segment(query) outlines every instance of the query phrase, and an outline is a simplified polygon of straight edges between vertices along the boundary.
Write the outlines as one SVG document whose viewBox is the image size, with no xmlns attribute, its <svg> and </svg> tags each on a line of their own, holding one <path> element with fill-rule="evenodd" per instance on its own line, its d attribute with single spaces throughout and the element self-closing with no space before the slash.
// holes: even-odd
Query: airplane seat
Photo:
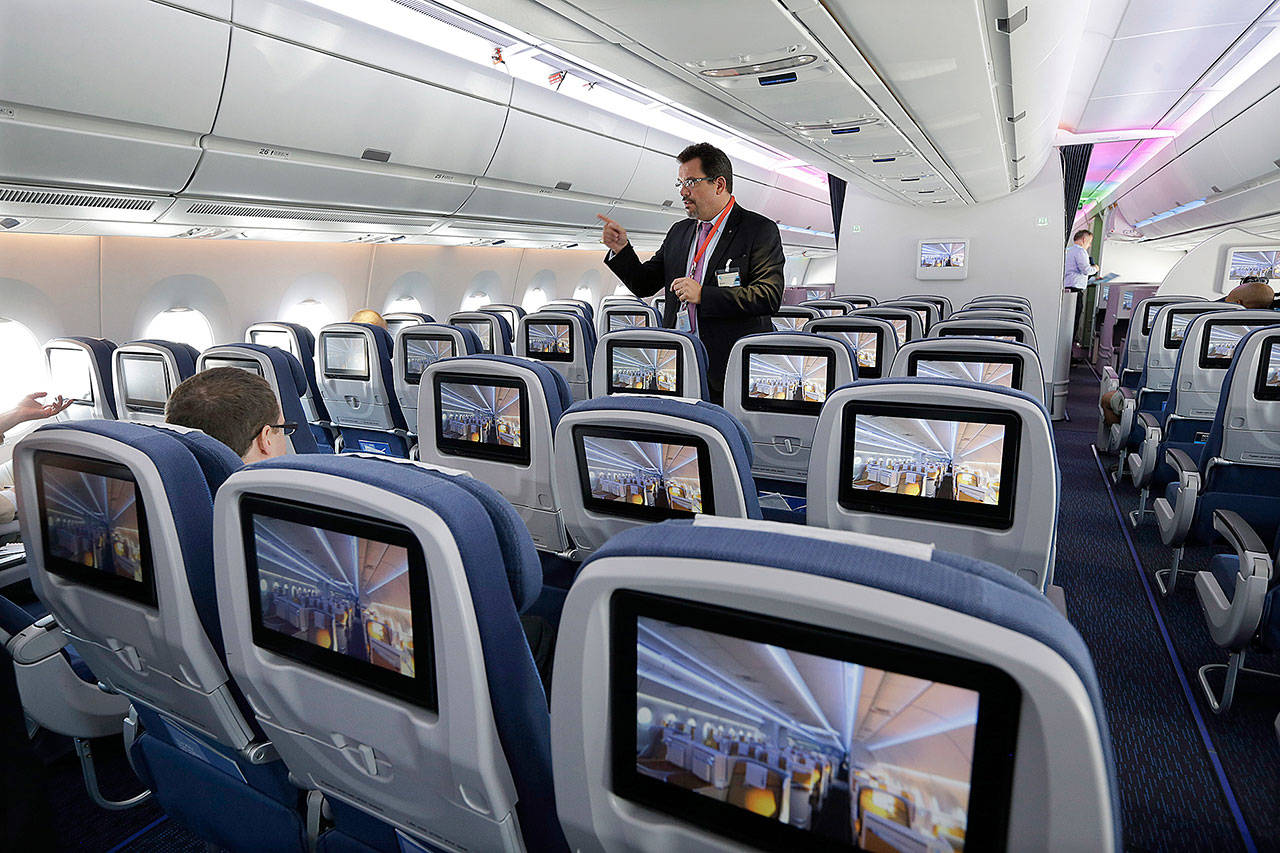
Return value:
<svg viewBox="0 0 1280 853">
<path fill-rule="evenodd" d="M 813 833 L 763 816 L 779 803 L 748 791 L 769 766 L 760 757 L 732 756 L 742 805 L 721 802 L 714 789 L 680 790 L 629 767 L 640 734 L 634 722 L 653 696 L 685 695 L 689 706 L 733 717 L 750 712 L 760 734 L 780 740 L 793 728 L 837 765 L 847 752 L 875 761 L 877 769 L 905 766 L 916 785 L 925 773 L 948 779 L 956 743 L 966 743 L 961 772 L 970 793 L 963 829 L 968 848 L 1121 850 L 1120 810 L 1111 743 L 1100 685 L 1084 640 L 1048 600 L 998 566 L 917 543 L 768 522 L 704 516 L 622 531 L 588 559 L 567 597 L 556 656 L 552 743 L 559 818 L 572 848 L 719 851 L 745 845 L 796 850 L 819 846 Z M 919 694 L 919 722 L 887 734 L 866 696 L 892 694 L 896 688 Z M 865 849 L 934 849 L 929 808 L 915 807 L 914 825 L 899 827 L 893 848 L 860 845 Z M 832 797 L 811 807 L 810 826 L 850 820 L 848 800 Z M 955 723 L 932 750 L 927 738 L 938 736 L 938 713 Z M 968 735 L 975 723 L 994 738 L 981 746 Z M 967 776 L 991 759 L 981 780 Z M 1071 821 L 1046 821 L 1046 815 L 1071 815 Z M 750 767 L 759 767 L 752 785 L 744 778 Z M 855 708 L 852 720 L 837 709 Z"/>
<path fill-rule="evenodd" d="M 1280 529 L 1269 551 L 1260 536 L 1237 512 L 1217 508 L 1213 514 L 1213 526 L 1227 541 L 1235 553 L 1215 555 L 1211 560 L 1209 570 L 1198 572 L 1195 577 L 1196 591 L 1209 634 L 1215 644 L 1228 651 L 1228 664 L 1207 664 L 1199 668 L 1199 681 L 1207 702 L 1215 713 L 1224 713 L 1231 707 L 1238 678 L 1242 672 L 1256 678 L 1280 679 L 1280 674 L 1245 667 L 1246 654 L 1251 649 L 1268 652 L 1280 651 L 1280 585 L 1275 570 L 1276 560 L 1280 558 Z M 1208 673 L 1226 671 L 1221 694 L 1216 694 L 1209 682 Z"/>
<path fill-rule="evenodd" d="M 293 777 L 324 795 L 336 825 L 322 836 L 319 850 L 408 849 L 567 850 L 555 816 L 546 698 L 519 617 L 537 598 L 542 582 L 537 552 L 516 511 L 495 490 L 469 475 L 374 455 L 280 457 L 244 468 L 221 488 L 215 511 L 220 616 L 234 671 Z"/>
<path fill-rule="evenodd" d="M 720 407 L 703 401 L 649 396 L 614 395 L 576 403 L 565 412 L 555 431 L 553 499 L 581 556 L 596 550 L 616 532 L 662 519 L 703 513 L 757 519 L 762 517 L 752 473 L 752 444 L 745 427 Z"/>
<path fill-rule="evenodd" d="M 1024 296 L 1013 294 L 997 294 L 982 295 L 971 299 L 964 305 L 970 306 L 992 302 L 997 302 L 1006 301 L 1017 302 L 1029 307 L 1031 303 L 1030 299 Z"/>
<path fill-rule="evenodd" d="M 418 400 L 421 377 L 429 365 L 441 359 L 482 353 L 483 349 L 478 336 L 471 330 L 433 322 L 401 327 L 394 336 L 392 360 L 396 394 L 410 432 L 414 434 L 418 427 Z"/>
<path fill-rule="evenodd" d="M 855 310 L 866 308 L 874 307 L 878 304 L 878 300 L 872 296 L 864 294 L 838 294 L 831 297 L 834 300 L 844 302 Z"/>
<path fill-rule="evenodd" d="M 823 316 L 817 309 L 798 305 L 781 305 L 772 316 L 772 323 L 774 331 L 782 332 L 787 331 L 797 331 L 803 328 L 806 322 Z"/>
<path fill-rule="evenodd" d="M 943 319 L 940 306 L 931 300 L 917 300 L 903 297 L 888 301 L 882 301 L 876 308 L 904 308 L 917 314 L 920 320 L 921 337 L 927 336 L 932 326 Z"/>
<path fill-rule="evenodd" d="M 617 394 L 651 394 L 709 400 L 707 353 L 701 339 L 692 333 L 655 327 L 621 329 L 604 334 L 596 348 L 592 366 L 591 387 L 596 398 Z"/>
<path fill-rule="evenodd" d="M 832 391 L 858 379 L 857 355 L 845 341 L 808 332 L 778 332 L 749 335 L 738 340 L 730 351 L 726 373 L 724 409 L 744 426 L 751 437 L 753 453 L 752 473 L 759 488 L 769 496 L 761 506 L 766 518 L 803 523 L 803 485 L 807 476 L 818 414 Z M 785 498 L 789 495 L 795 498 L 795 506 Z"/>
<path fill-rule="evenodd" d="M 1018 306 L 1004 307 L 1000 306 L 992 307 L 991 302 L 980 306 L 967 306 L 951 315 L 955 319 L 983 319 L 1006 320 L 1034 325 L 1032 316 L 1029 308 Z"/>
<path fill-rule="evenodd" d="M 514 338 L 513 329 L 502 314 L 488 311 L 470 311 L 468 312 L 456 312 L 448 317 L 448 325 L 468 330 L 476 334 L 481 344 L 481 352 L 503 355 L 513 355 L 512 342 Z"/>
<path fill-rule="evenodd" d="M 163 423 L 165 405 L 169 395 L 176 386 L 194 373 L 199 351 L 187 344 L 160 340 L 137 340 L 119 346 L 112 353 L 112 380 L 115 396 L 115 408 L 118 419 L 142 423 Z"/>
<path fill-rule="evenodd" d="M 910 301 L 919 301 L 930 302 L 938 306 L 939 320 L 944 320 L 949 318 L 953 312 L 953 308 L 951 300 L 947 297 L 941 295 L 927 294 L 910 294 L 901 298 Z"/>
<path fill-rule="evenodd" d="M 896 346 L 900 347 L 908 341 L 924 337 L 923 326 L 920 315 L 913 310 L 899 307 L 878 305 L 874 307 L 856 310 L 849 316 L 875 318 L 888 321 L 894 329 Z"/>
<path fill-rule="evenodd" d="M 1143 436 L 1139 414 L 1157 414 L 1166 402 L 1185 333 L 1191 319 L 1200 314 L 1243 310 L 1241 306 L 1225 303 L 1214 303 L 1199 301 L 1167 303 L 1157 309 L 1152 326 L 1154 343 L 1148 345 L 1137 389 L 1119 388 L 1123 398 L 1119 422 L 1109 426 L 1104 450 L 1108 452 L 1124 452 L 1137 447 Z"/>
<path fill-rule="evenodd" d="M 392 337 L 385 329 L 371 324 L 355 323 L 328 324 L 321 330 L 317 346 L 321 386 L 327 408 L 340 431 L 343 450 L 376 453 L 407 458 L 412 447 L 412 440 L 397 397 L 392 364 Z"/>
<path fill-rule="evenodd" d="M 1153 296 L 1139 301 L 1133 309 L 1118 373 L 1120 387 L 1136 389 L 1144 366 L 1154 318 L 1159 309 L 1165 305 L 1183 302 L 1202 301 L 1205 297 L 1186 295 L 1171 295 Z"/>
<path fill-rule="evenodd" d="M 108 339 L 77 336 L 50 339 L 43 347 L 51 379 L 51 393 L 73 400 L 73 404 L 62 414 L 58 416 L 60 420 L 106 419 L 113 420 L 117 418 L 112 366 L 112 354 L 117 346 Z"/>
<path fill-rule="evenodd" d="M 1023 320 L 1015 320 L 968 318 L 961 312 L 957 312 L 949 319 L 938 323 L 930 332 L 930 336 L 935 338 L 961 336 L 966 337 L 980 337 L 1011 341 L 1028 345 L 1039 352 L 1038 344 L 1034 330 L 1030 323 Z"/>
<path fill-rule="evenodd" d="M 1008 296 L 1009 297 L 984 297 L 970 301 L 963 306 L 963 310 L 1004 310 L 1018 312 L 1032 318 L 1032 309 L 1030 301 L 1025 298 Z"/>
<path fill-rule="evenodd" d="M 887 320 L 853 314 L 843 317 L 821 318 L 807 322 L 802 330 L 845 341 L 854 351 L 857 358 L 857 370 L 859 379 L 878 378 L 887 375 L 898 351 L 898 339 L 894 325 Z"/>
<path fill-rule="evenodd" d="M 1280 458 L 1274 450 L 1280 443 L 1280 327 L 1272 326 L 1252 330 L 1238 342 L 1198 464 L 1178 449 L 1166 450 L 1163 460 L 1171 465 L 1176 478 L 1166 486 L 1163 496 L 1156 498 L 1154 509 L 1162 541 L 1174 550 L 1171 567 L 1156 573 L 1158 585 L 1167 596 L 1176 586 L 1183 551 L 1187 544 L 1208 543 L 1217 538 L 1212 516 L 1215 509 L 1233 510 L 1266 541 L 1280 529 Z"/>
<path fill-rule="evenodd" d="M 894 378 L 917 376 L 930 379 L 954 379 L 1011 388 L 1024 392 L 1046 405 L 1044 375 L 1036 351 L 1028 345 L 982 338 L 948 338 L 928 338 L 909 342 L 898 351 L 888 375 Z"/>
<path fill-rule="evenodd" d="M 545 304 L 541 310 L 556 310 L 556 306 L 576 307 L 583 315 L 586 320 L 594 327 L 595 315 L 595 309 L 589 301 L 580 299 L 566 298 L 552 300 Z"/>
<path fill-rule="evenodd" d="M 608 333 L 623 330 L 642 327 L 658 328 L 662 327 L 662 319 L 655 309 L 640 300 L 625 300 L 602 305 L 598 314 L 597 343 Z"/>
<path fill-rule="evenodd" d="M 1128 454 L 1125 461 L 1131 480 L 1140 491 L 1139 508 L 1129 514 L 1130 522 L 1137 526 L 1148 512 L 1146 508 L 1150 492 L 1161 494 L 1174 477 L 1173 469 L 1163 461 L 1165 447 L 1181 449 L 1194 463 L 1198 461 L 1210 428 L 1235 346 L 1247 330 L 1275 324 L 1280 317 L 1273 311 L 1240 310 L 1200 313 L 1191 320 L 1176 356 L 1169 378 L 1168 395 L 1158 411 L 1135 413 L 1135 430 L 1142 436 L 1135 451 Z"/>
<path fill-rule="evenodd" d="M 306 392 L 303 398 L 303 407 L 313 435 L 322 452 L 332 452 L 336 446 L 339 433 L 332 421 L 325 404 L 323 395 L 316 377 L 316 337 L 307 326 L 298 323 L 276 322 L 263 322 L 250 325 L 246 331 L 245 342 L 279 347 L 294 355 L 302 365 L 306 380 Z"/>
<path fill-rule="evenodd" d="M 419 389 L 418 412 L 419 458 L 426 463 L 464 470 L 501 493 L 517 510 L 539 550 L 569 555 L 573 549 L 559 505 L 553 496 L 554 438 L 556 427 L 573 401 L 566 379 L 547 364 L 523 358 L 480 354 L 435 362 L 425 369 Z M 493 413 L 494 424 L 467 423 L 468 414 Z"/>
<path fill-rule="evenodd" d="M 235 343 L 214 346 L 202 353 L 197 361 L 197 372 L 216 367 L 234 367 L 255 373 L 267 381 L 279 400 L 284 423 L 295 423 L 298 427 L 286 439 L 291 453 L 310 453 L 331 452 L 331 449 L 322 449 L 309 428 L 302 402 L 306 387 L 306 378 L 301 362 L 289 352 L 279 347 L 248 343 Z"/>
<path fill-rule="evenodd" d="M 304 851 L 308 845 L 300 792 L 290 781 L 227 669 L 214 585 L 212 522 L 213 493 L 243 463 L 228 447 L 196 430 L 122 422 L 92 421 L 42 426 L 16 447 L 15 462 L 23 527 L 28 532 L 32 587 L 98 679 L 131 702 L 133 712 L 125 724 L 131 764 L 165 811 L 207 842 L 229 849 L 262 848 Z"/>
<path fill-rule="evenodd" d="M 847 315 L 853 308 L 849 303 L 831 298 L 829 299 L 816 299 L 806 300 L 799 303 L 800 307 L 810 308 L 818 311 L 821 317 L 838 317 Z"/>
<path fill-rule="evenodd" d="M 1049 593 L 1053 579 L 1060 484 L 1060 473 L 1048 414 L 1039 398 L 1016 390 L 970 382 L 916 377 L 865 381 L 841 388 L 830 395 L 819 416 L 814 442 L 815 451 L 808 478 L 808 525 L 882 535 L 917 542 L 946 541 L 948 549 L 1003 566 L 1041 592 Z"/>
<path fill-rule="evenodd" d="M 387 331 L 394 337 L 400 329 L 413 325 L 435 323 L 436 319 L 432 315 L 422 312 L 401 311 L 383 314 L 383 318 L 387 325 Z"/>
<path fill-rule="evenodd" d="M 574 311 L 543 309 L 521 318 L 516 340 L 516 356 L 539 361 L 566 378 L 575 400 L 585 400 L 591 397 L 591 371 L 596 345 L 594 333 L 590 322 Z"/>
</svg>

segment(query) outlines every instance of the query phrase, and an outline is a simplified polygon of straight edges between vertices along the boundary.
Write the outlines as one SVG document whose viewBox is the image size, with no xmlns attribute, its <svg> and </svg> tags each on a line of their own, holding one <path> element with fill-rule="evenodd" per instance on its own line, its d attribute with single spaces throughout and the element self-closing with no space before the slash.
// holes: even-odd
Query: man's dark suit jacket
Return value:
<svg viewBox="0 0 1280 853">
<path fill-rule="evenodd" d="M 773 330 L 771 318 L 781 303 L 784 286 L 784 254 L 776 223 L 735 203 L 725 222 L 703 277 L 701 303 L 697 309 L 698 334 L 707 350 L 710 389 L 713 402 L 722 403 L 728 356 L 735 342 L 746 335 Z M 687 219 L 672 226 L 658 251 L 643 264 L 629 244 L 605 263 L 636 296 L 649 297 L 663 290 L 666 299 L 662 326 L 673 329 L 681 303 L 670 289 L 671 282 L 688 274 L 691 245 L 697 230 L 697 220 Z M 716 274 L 725 271 L 730 260 L 741 281 L 739 287 L 718 288 Z"/>
</svg>

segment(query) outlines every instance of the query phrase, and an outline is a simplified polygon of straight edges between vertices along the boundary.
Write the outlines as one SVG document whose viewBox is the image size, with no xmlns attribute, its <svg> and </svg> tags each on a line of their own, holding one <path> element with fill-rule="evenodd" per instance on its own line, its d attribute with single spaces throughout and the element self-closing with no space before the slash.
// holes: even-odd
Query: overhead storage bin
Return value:
<svg viewBox="0 0 1280 853">
<path fill-rule="evenodd" d="M 211 129 L 222 86 L 230 27 L 227 23 L 145 0 L 98 0 L 90 3 L 67 0 L 6 0 L 0 7 L 0 173 L 7 179 L 25 183 L 75 184 L 166 192 L 182 188 L 199 156 L 198 137 Z"/>
</svg>

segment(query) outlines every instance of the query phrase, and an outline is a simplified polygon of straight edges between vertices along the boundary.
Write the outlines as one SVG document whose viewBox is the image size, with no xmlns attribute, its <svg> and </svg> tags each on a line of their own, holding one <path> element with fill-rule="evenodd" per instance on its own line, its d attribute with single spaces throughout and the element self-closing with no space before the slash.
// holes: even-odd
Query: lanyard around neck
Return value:
<svg viewBox="0 0 1280 853">
<path fill-rule="evenodd" d="M 731 196 L 724 209 L 715 221 L 714 225 L 702 242 L 695 254 L 690 268 L 692 276 L 692 271 L 697 269 L 698 265 L 711 241 L 717 233 L 733 206 L 735 202 L 734 196 Z"/>
</svg>

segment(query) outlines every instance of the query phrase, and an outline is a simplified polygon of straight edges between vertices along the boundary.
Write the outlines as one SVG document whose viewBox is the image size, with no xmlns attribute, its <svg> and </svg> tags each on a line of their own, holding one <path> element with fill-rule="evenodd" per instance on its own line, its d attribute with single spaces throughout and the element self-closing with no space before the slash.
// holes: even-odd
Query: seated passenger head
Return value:
<svg viewBox="0 0 1280 853">
<path fill-rule="evenodd" d="M 354 313 L 350 322 L 376 325 L 384 329 L 388 328 L 386 321 L 379 312 L 371 309 L 361 309 Z"/>
<path fill-rule="evenodd" d="M 279 402 L 270 385 L 262 378 L 240 368 L 222 367 L 202 371 L 182 382 L 171 394 L 166 405 L 166 423 L 198 429 L 227 445 L 247 463 L 283 455 L 289 450 L 286 434 L 280 427 L 283 417 Z"/>
<path fill-rule="evenodd" d="M 1224 301 L 1229 303 L 1238 304 L 1247 309 L 1267 309 L 1271 307 L 1275 294 L 1269 283 L 1268 279 L 1260 276 L 1247 276 L 1226 296 Z"/>
</svg>

